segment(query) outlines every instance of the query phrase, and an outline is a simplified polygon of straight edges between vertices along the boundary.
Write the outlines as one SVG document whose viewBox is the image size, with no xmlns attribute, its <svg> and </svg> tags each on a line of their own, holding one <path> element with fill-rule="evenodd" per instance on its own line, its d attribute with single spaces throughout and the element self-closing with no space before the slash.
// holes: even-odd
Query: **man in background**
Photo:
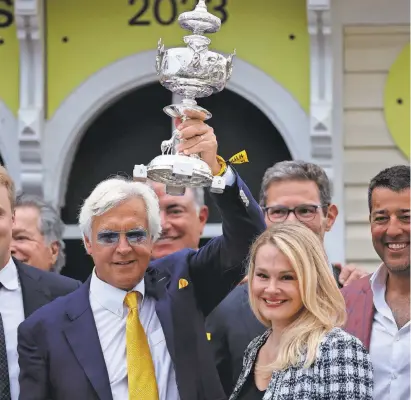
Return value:
<svg viewBox="0 0 411 400">
<path fill-rule="evenodd" d="M 160 237 L 154 244 L 152 257 L 155 259 L 160 258 L 183 249 L 198 249 L 200 241 L 209 213 L 208 208 L 205 204 L 204 199 L 204 188 L 187 188 L 184 196 L 174 196 L 166 194 L 164 185 L 156 182 L 150 182 L 151 187 L 154 189 L 159 199 L 162 232 Z"/>
<path fill-rule="evenodd" d="M 20 261 L 40 269 L 53 272 L 60 273 L 65 264 L 65 255 L 64 251 L 65 245 L 63 239 L 64 225 L 57 211 L 48 203 L 39 197 L 32 195 L 22 194 L 17 197 L 15 212 L 15 222 L 13 228 L 11 247 L 12 256 Z"/>
<path fill-rule="evenodd" d="M 368 192 L 369 217 L 373 245 L 382 262 L 377 271 L 355 282 L 343 290 L 347 308 L 348 318 L 345 329 L 361 340 L 369 351 L 374 369 L 374 399 L 410 400 L 410 394 L 410 166 L 400 165 L 383 170 L 371 180 Z"/>
</svg>

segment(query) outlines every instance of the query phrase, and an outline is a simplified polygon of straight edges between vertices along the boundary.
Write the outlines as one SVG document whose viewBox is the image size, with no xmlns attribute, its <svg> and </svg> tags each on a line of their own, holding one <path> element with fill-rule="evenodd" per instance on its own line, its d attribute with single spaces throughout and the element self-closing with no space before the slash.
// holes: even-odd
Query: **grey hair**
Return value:
<svg viewBox="0 0 411 400">
<path fill-rule="evenodd" d="M 98 184 L 89 196 L 84 202 L 79 215 L 79 224 L 83 237 L 83 242 L 85 237 L 91 239 L 91 229 L 93 217 L 103 214 L 117 206 L 121 203 L 131 198 L 136 197 L 140 198 L 144 201 L 147 214 L 149 233 L 153 240 L 157 240 L 161 232 L 160 213 L 158 199 L 155 193 L 149 185 L 142 183 L 133 181 L 123 177 L 116 177 L 105 180 Z"/>
<path fill-rule="evenodd" d="M 192 191 L 195 204 L 195 206 L 198 213 L 203 206 L 205 205 L 204 190 L 204 188 L 200 187 L 194 187 L 189 189 Z"/>
<path fill-rule="evenodd" d="M 37 196 L 23 193 L 16 197 L 16 207 L 33 207 L 39 210 L 39 230 L 48 245 L 54 242 L 58 242 L 59 250 L 56 261 L 50 270 L 57 273 L 61 273 L 61 271 L 65 265 L 66 257 L 64 250 L 65 248 L 65 244 L 63 240 L 63 235 L 65 226 L 58 213 L 50 204 Z"/>
<path fill-rule="evenodd" d="M 263 177 L 260 195 L 260 206 L 266 206 L 267 194 L 270 185 L 275 182 L 292 181 L 313 181 L 317 186 L 319 190 L 321 205 L 327 205 L 331 204 L 332 198 L 332 190 L 331 183 L 328 178 L 326 173 L 323 168 L 316 164 L 298 160 L 291 161 L 282 161 L 267 169 Z"/>
</svg>

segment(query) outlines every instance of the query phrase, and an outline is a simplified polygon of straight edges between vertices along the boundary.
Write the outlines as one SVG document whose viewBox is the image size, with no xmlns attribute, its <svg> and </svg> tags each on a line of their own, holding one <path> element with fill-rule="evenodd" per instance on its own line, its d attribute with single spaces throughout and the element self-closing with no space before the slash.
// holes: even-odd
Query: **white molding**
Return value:
<svg viewBox="0 0 411 400">
<path fill-rule="evenodd" d="M 335 123 L 333 119 L 334 101 L 334 69 L 333 37 L 335 28 L 332 24 L 331 13 L 331 0 L 307 0 L 308 31 L 310 36 L 310 128 L 311 150 L 311 161 L 323 167 L 333 185 L 333 201 L 339 207 L 340 213 L 331 231 L 325 235 L 325 246 L 330 262 L 345 262 L 345 224 L 343 212 L 344 202 L 344 193 L 340 183 L 342 182 L 343 154 L 342 140 L 337 135 L 343 136 L 341 130 L 335 130 Z"/>
<path fill-rule="evenodd" d="M 4 102 L 0 100 L 0 150 L 1 156 L 10 175 L 13 179 L 17 190 L 21 190 L 20 167 L 19 152 L 19 148 L 17 136 L 17 119 L 10 109 L 6 106 Z"/>
<path fill-rule="evenodd" d="M 410 25 L 410 0 L 332 0 L 333 16 L 335 8 L 335 17 L 341 26 L 348 25 Z"/>
<path fill-rule="evenodd" d="M 338 8 L 335 1 L 333 0 L 331 8 L 332 34 L 333 83 L 333 106 L 331 115 L 332 121 L 332 129 L 333 169 L 333 202 L 339 207 L 339 213 L 331 232 L 327 233 L 325 237 L 325 243 L 331 262 L 340 262 L 345 264 L 346 260 L 346 248 L 345 233 L 346 229 L 345 216 L 345 199 L 344 176 L 344 142 L 343 109 L 344 105 L 343 92 L 344 88 L 343 69 L 343 35 L 342 28 L 338 21 Z"/>
<path fill-rule="evenodd" d="M 332 61 L 330 1 L 331 0 L 307 0 L 308 29 L 310 36 L 310 128 L 311 150 L 312 160 L 324 168 L 331 179 L 333 178 L 333 166 L 331 113 L 333 104 L 332 91 L 333 80 Z"/>
<path fill-rule="evenodd" d="M 118 61 L 101 69 L 75 89 L 64 101 L 46 124 L 44 139 L 44 163 L 48 166 L 48 170 L 45 181 L 45 192 L 47 199 L 59 208 L 63 206 L 69 173 L 78 144 L 87 128 L 98 115 L 111 104 L 126 93 L 142 85 L 157 81 L 157 77 L 154 66 L 155 62 L 156 50 L 136 54 Z M 304 159 L 310 159 L 309 125 L 308 116 L 293 96 L 272 78 L 260 70 L 240 59 L 236 59 L 232 77 L 228 85 L 229 89 L 244 97 L 258 107 L 270 120 L 282 135 L 284 140 L 288 147 L 293 158 Z"/>
<path fill-rule="evenodd" d="M 43 25 L 44 5 L 43 0 L 15 0 L 15 16 L 20 52 L 20 104 L 18 114 L 17 134 L 19 143 L 19 151 L 21 167 L 21 183 L 23 191 L 43 196 L 43 179 L 42 140 L 44 124 L 44 90 L 45 82 L 44 59 L 44 29 Z"/>
<path fill-rule="evenodd" d="M 222 224 L 216 223 L 210 223 L 205 225 L 201 238 L 211 238 L 216 237 L 222 235 Z M 78 225 L 72 224 L 65 225 L 63 239 L 67 240 L 74 239 L 82 239 L 81 233 Z"/>
</svg>

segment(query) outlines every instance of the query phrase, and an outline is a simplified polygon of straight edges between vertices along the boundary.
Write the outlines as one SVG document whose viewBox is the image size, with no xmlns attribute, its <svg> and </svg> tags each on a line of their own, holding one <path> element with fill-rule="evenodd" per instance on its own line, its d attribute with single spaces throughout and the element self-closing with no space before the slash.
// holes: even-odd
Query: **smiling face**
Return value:
<svg viewBox="0 0 411 400">
<path fill-rule="evenodd" d="M 390 272 L 399 274 L 410 273 L 410 189 L 406 189 L 398 192 L 385 188 L 379 187 L 372 190 L 371 207 L 371 213 L 370 218 L 372 239 L 375 250 Z"/>
<path fill-rule="evenodd" d="M 192 191 L 188 189 L 184 196 L 174 196 L 166 194 L 164 188 L 164 184 L 150 183 L 157 195 L 159 199 L 162 232 L 161 236 L 155 243 L 153 249 L 153 258 L 160 258 L 186 248 L 197 249 L 206 222 L 208 217 L 208 207 L 202 206 L 198 211 Z"/>
<path fill-rule="evenodd" d="M 13 239 L 11 245 L 11 254 L 18 260 L 40 269 L 49 271 L 56 262 L 60 249 L 58 242 L 47 243 L 45 238 L 39 229 L 40 223 L 40 213 L 38 208 L 30 206 L 20 206 L 15 209 L 15 223 L 12 231 Z"/>
<path fill-rule="evenodd" d="M 146 240 L 139 240 L 138 243 L 130 244 L 124 232 L 148 230 L 148 224 L 146 208 L 143 200 L 137 197 L 133 197 L 123 202 L 101 215 L 93 217 L 91 232 L 91 238 L 85 237 L 86 250 L 92 257 L 94 261 L 97 275 L 100 279 L 115 287 L 125 290 L 129 290 L 135 287 L 143 278 L 151 257 L 152 243 L 149 231 Z M 107 236 L 109 231 L 116 232 L 121 232 L 118 243 L 111 239 L 113 235 Z M 107 244 L 102 243 L 102 236 L 105 235 Z"/>
<path fill-rule="evenodd" d="M 303 304 L 300 292 L 297 276 L 289 260 L 277 247 L 270 243 L 266 243 L 259 247 L 255 256 L 255 268 L 250 287 L 254 303 L 261 316 L 277 328 L 284 328 L 296 319 L 303 308 Z"/>
</svg>

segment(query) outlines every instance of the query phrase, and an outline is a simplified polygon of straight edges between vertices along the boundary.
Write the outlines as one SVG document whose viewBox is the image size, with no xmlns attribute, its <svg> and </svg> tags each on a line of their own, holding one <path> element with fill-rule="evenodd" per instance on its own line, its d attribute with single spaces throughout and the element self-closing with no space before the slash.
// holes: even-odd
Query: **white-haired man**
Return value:
<svg viewBox="0 0 411 400">
<path fill-rule="evenodd" d="M 161 229 L 158 201 L 151 188 L 141 183 L 112 179 L 99 184 L 84 203 L 80 215 L 80 223 L 87 251 L 94 260 L 95 268 L 89 280 L 73 295 L 66 296 L 37 312 L 19 327 L 19 351 L 21 399 L 65 399 L 88 400 L 94 399 L 195 400 L 221 400 L 225 398 L 208 344 L 203 319 L 242 278 L 242 261 L 246 258 L 250 243 L 265 227 L 261 210 L 240 178 L 229 168 L 226 172 L 227 186 L 223 194 L 213 197 L 222 214 L 224 234 L 197 251 L 187 249 L 154 261 L 149 265 L 154 241 L 158 238 Z M 216 158 L 217 142 L 212 129 L 202 122 L 198 113 L 187 113 L 192 119 L 180 124 L 178 128 L 184 141 L 179 150 L 187 153 L 200 153 L 215 175 L 222 169 Z"/>
</svg>

